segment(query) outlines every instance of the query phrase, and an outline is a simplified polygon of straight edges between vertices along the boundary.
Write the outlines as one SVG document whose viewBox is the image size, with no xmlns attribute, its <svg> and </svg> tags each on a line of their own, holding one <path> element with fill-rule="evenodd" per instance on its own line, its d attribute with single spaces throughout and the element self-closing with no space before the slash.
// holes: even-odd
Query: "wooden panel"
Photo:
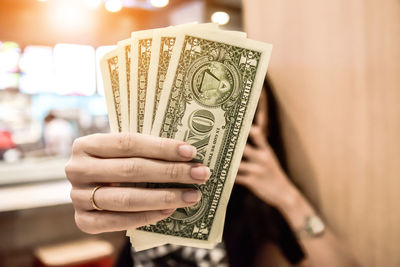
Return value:
<svg viewBox="0 0 400 267">
<path fill-rule="evenodd" d="M 378 1 L 347 0 L 328 1 L 308 0 L 300 1 L 278 0 L 249 0 L 244 2 L 245 27 L 250 37 L 272 43 L 274 47 L 269 71 L 278 100 L 291 176 L 318 206 L 332 229 L 350 243 L 365 266 L 400 266 L 400 212 L 398 205 L 400 198 L 400 3 L 396 0 Z"/>
</svg>

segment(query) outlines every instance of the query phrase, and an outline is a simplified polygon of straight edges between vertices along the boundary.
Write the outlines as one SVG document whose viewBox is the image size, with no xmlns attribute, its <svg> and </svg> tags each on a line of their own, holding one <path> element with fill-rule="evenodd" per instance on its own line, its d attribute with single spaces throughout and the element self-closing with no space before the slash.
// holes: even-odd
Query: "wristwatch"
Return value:
<svg viewBox="0 0 400 267">
<path fill-rule="evenodd" d="M 297 233 L 300 237 L 304 236 L 311 237 L 317 237 L 321 236 L 325 232 L 325 228 L 326 228 L 324 223 L 320 217 L 316 215 L 309 215 L 311 216 L 307 216 L 305 220 L 305 224 L 303 228 L 297 231 Z"/>
</svg>

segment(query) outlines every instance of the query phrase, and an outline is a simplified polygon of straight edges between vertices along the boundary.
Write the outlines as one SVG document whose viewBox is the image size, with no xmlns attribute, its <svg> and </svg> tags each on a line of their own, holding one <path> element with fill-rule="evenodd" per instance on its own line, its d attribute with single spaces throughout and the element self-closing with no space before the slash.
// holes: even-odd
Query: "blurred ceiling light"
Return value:
<svg viewBox="0 0 400 267">
<path fill-rule="evenodd" d="M 224 25 L 228 23 L 230 19 L 230 17 L 228 13 L 221 11 L 217 11 L 219 12 L 214 12 L 211 17 L 212 22 L 217 23 L 220 25 Z"/>
<path fill-rule="evenodd" d="M 109 0 L 105 2 L 105 8 L 110 12 L 117 12 L 121 10 L 123 6 L 121 1 L 119 0 Z"/>
<path fill-rule="evenodd" d="M 52 9 L 50 14 L 52 18 L 52 26 L 57 27 L 58 30 L 66 32 L 73 32 L 78 27 L 82 28 L 82 25 L 87 25 L 88 21 L 87 17 L 87 13 L 84 9 L 79 7 L 80 6 L 73 5 L 69 2 L 65 1 L 59 1 L 57 4 L 52 6 Z"/>
<path fill-rule="evenodd" d="M 94 9 L 100 6 L 100 4 L 104 1 L 100 0 L 84 0 L 85 5 L 90 8 L 93 9 Z"/>
<path fill-rule="evenodd" d="M 167 6 L 169 2 L 169 0 L 151 0 L 151 4 L 155 7 L 159 8 Z"/>
</svg>

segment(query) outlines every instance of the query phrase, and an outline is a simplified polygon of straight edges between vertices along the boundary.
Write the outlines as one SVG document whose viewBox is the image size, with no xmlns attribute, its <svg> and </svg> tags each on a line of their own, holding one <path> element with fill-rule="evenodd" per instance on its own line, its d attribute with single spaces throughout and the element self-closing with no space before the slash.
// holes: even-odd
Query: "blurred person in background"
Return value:
<svg viewBox="0 0 400 267">
<path fill-rule="evenodd" d="M 358 266 L 350 248 L 327 228 L 315 209 L 283 170 L 285 166 L 276 108 L 268 82 L 266 82 L 243 156 L 226 215 L 223 243 L 211 250 L 167 245 L 135 253 L 128 241 L 118 261 L 118 266 L 297 266 L 334 267 Z M 179 141 L 138 134 L 97 134 L 80 138 L 75 141 L 71 159 L 66 167 L 66 174 L 72 185 L 71 197 L 75 210 L 75 219 L 79 229 L 91 234 L 130 229 L 156 222 L 168 217 L 178 208 L 194 206 L 202 197 L 197 191 L 190 189 L 114 187 L 108 185 L 117 182 L 142 182 L 200 184 L 206 182 L 210 176 L 210 170 L 205 166 L 189 163 L 197 151 L 191 146 Z M 95 208 L 89 199 L 95 185 L 101 185 L 94 196 Z"/>
<path fill-rule="evenodd" d="M 45 150 L 48 155 L 57 156 L 68 157 L 71 153 L 71 146 L 75 137 L 73 129 L 71 125 L 67 120 L 57 117 L 54 112 L 50 111 L 44 120 L 45 124 L 44 129 L 44 134 Z"/>
</svg>

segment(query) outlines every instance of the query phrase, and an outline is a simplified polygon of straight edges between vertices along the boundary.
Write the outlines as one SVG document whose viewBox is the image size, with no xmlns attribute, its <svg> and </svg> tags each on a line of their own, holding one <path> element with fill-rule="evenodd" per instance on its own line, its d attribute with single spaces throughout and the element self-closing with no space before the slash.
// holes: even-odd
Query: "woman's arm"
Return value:
<svg viewBox="0 0 400 267">
<path fill-rule="evenodd" d="M 277 159 L 273 151 L 267 142 L 261 127 L 253 126 L 250 131 L 250 139 L 254 145 L 247 145 L 244 152 L 244 159 L 240 166 L 236 182 L 245 186 L 263 201 L 277 208 L 283 215 L 295 233 L 299 231 L 305 227 L 307 217 L 316 215 L 316 212 L 300 191 L 293 185 L 281 168 Z M 351 251 L 327 228 L 321 236 L 309 236 L 305 234 L 298 235 L 299 240 L 307 256 L 300 266 L 358 266 L 352 255 Z M 282 256 L 282 265 L 285 259 Z"/>
<path fill-rule="evenodd" d="M 349 248 L 343 241 L 340 241 L 327 227 L 321 236 L 313 236 L 305 234 L 298 235 L 299 240 L 306 252 L 307 257 L 304 266 L 358 266 Z M 299 190 L 292 185 L 288 185 L 286 189 L 282 188 L 283 192 L 287 192 L 278 203 L 277 207 L 288 221 L 294 231 L 305 229 L 306 219 L 309 216 L 316 215 L 316 212 L 310 204 L 300 192 Z"/>
</svg>

